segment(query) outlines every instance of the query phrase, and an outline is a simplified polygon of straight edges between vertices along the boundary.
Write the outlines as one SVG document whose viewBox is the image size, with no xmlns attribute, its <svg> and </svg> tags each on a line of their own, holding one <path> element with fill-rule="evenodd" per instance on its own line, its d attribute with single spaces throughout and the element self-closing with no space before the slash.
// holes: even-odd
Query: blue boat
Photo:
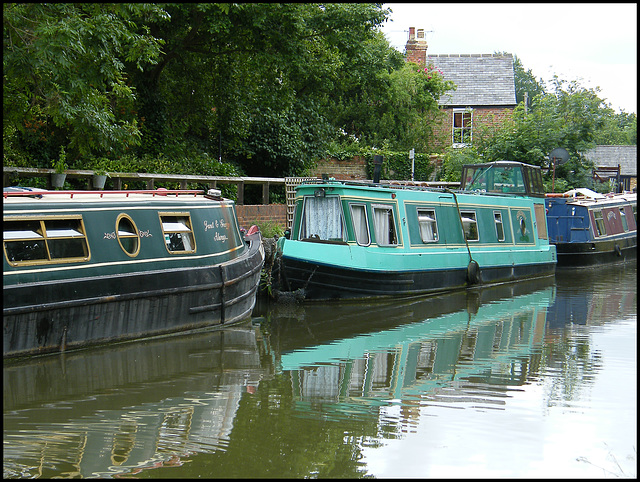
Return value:
<svg viewBox="0 0 640 482">
<path fill-rule="evenodd" d="M 254 305 L 264 259 L 264 251 L 259 230 L 243 235 L 239 228 L 233 201 L 221 198 L 219 191 L 156 190 L 138 191 L 49 191 L 8 188 L 3 194 L 3 357 L 42 354 L 87 346 L 225 325 L 249 319 Z"/>
<path fill-rule="evenodd" d="M 300 185 L 296 189 L 294 218 L 291 232 L 278 240 L 269 286 L 274 297 L 279 298 L 285 294 L 308 300 L 321 300 L 421 295 L 469 287 L 553 275 L 556 263 L 556 248 L 549 243 L 546 224 L 544 192 L 540 168 L 518 162 L 500 161 L 463 166 L 461 188 L 457 190 L 424 186 L 408 183 L 382 184 L 374 177 L 374 182 L 351 182 L 326 179 Z"/>
<path fill-rule="evenodd" d="M 594 266 L 637 258 L 637 193 L 608 194 L 604 195 L 584 188 L 571 190 L 561 194 L 547 194 L 546 200 L 547 220 L 550 242 L 556 246 L 559 267 L 575 267 Z"/>
</svg>

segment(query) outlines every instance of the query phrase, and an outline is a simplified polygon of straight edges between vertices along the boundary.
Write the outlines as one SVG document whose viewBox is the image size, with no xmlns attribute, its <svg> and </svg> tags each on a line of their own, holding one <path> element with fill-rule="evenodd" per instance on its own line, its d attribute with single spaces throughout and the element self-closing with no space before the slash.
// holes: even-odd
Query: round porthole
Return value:
<svg viewBox="0 0 640 482">
<path fill-rule="evenodd" d="M 116 222 L 116 230 L 118 242 L 127 255 L 131 257 L 134 257 L 138 255 L 140 248 L 139 234 L 136 226 L 132 219 L 127 214 L 120 214 Z"/>
</svg>

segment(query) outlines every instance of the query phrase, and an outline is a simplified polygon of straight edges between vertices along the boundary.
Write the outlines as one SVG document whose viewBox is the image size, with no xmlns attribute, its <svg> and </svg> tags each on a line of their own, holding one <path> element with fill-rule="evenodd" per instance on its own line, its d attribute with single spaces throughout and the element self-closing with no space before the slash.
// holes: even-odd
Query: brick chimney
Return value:
<svg viewBox="0 0 640 482">
<path fill-rule="evenodd" d="M 405 46 L 406 54 L 406 60 L 420 64 L 426 65 L 426 51 L 428 46 L 425 37 L 424 29 L 417 29 L 417 36 L 415 27 L 409 27 L 409 38 Z"/>
</svg>

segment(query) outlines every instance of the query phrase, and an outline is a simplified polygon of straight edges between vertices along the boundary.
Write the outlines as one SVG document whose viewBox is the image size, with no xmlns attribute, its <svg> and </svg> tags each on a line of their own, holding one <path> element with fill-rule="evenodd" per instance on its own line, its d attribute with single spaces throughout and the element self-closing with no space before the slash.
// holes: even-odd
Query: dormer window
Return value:
<svg viewBox="0 0 640 482">
<path fill-rule="evenodd" d="M 453 109 L 452 143 L 453 148 L 465 147 L 471 145 L 472 141 L 472 109 Z"/>
</svg>

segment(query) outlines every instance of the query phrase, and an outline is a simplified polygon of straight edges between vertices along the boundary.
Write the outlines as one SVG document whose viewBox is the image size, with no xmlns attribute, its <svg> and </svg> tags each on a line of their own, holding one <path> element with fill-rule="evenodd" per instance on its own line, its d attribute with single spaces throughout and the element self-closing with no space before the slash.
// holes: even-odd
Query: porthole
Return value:
<svg viewBox="0 0 640 482">
<path fill-rule="evenodd" d="M 117 219 L 116 224 L 116 230 L 118 242 L 123 250 L 128 256 L 133 257 L 137 256 L 140 250 L 140 242 L 138 230 L 133 220 L 127 214 L 120 214 Z"/>
</svg>

